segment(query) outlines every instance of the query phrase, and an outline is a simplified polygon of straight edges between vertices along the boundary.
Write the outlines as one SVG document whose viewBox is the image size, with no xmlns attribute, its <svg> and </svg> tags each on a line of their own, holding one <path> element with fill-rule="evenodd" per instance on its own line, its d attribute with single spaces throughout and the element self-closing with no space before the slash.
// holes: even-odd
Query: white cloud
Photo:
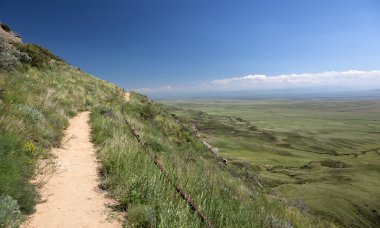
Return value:
<svg viewBox="0 0 380 228">
<path fill-rule="evenodd" d="M 284 88 L 305 87 L 305 88 L 317 86 L 333 86 L 352 87 L 366 85 L 370 86 L 374 81 L 378 87 L 380 84 L 380 71 L 364 71 L 351 70 L 340 72 L 332 71 L 320 73 L 315 73 L 293 74 L 275 76 L 257 75 L 251 75 L 240 77 L 236 77 L 212 81 L 212 85 L 219 87 L 230 88 L 264 88 L 272 89 L 279 88 Z"/>
<path fill-rule="evenodd" d="M 326 87 L 355 90 L 370 89 L 375 89 L 380 88 L 380 71 L 367 71 L 350 70 L 338 72 L 336 71 L 331 71 L 319 73 L 287 74 L 275 76 L 259 75 L 251 75 L 214 80 L 210 82 L 191 86 L 163 86 L 155 88 L 149 88 L 135 89 L 136 91 L 149 94 L 176 93 L 214 92 L 237 91 L 249 90 L 254 91 L 284 89 L 297 89 L 320 88 Z"/>
</svg>

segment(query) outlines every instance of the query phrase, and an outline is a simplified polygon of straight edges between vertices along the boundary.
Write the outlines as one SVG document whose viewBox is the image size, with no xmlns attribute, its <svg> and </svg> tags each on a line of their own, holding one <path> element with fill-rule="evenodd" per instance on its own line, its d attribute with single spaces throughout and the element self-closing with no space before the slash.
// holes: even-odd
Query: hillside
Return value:
<svg viewBox="0 0 380 228">
<path fill-rule="evenodd" d="M 52 158 L 51 148 L 59 146 L 64 134 L 64 130 L 68 125 L 68 120 L 82 110 L 89 110 L 96 105 L 104 103 L 111 105 L 118 102 L 122 102 L 122 90 L 114 85 L 95 78 L 67 64 L 45 49 L 31 44 L 15 43 L 12 38 L 0 36 L 1 60 L 0 83 L 0 151 L 1 155 L 0 166 L 0 188 L 1 202 L 0 225 L 8 224 L 7 221 L 14 220 L 18 223 L 23 214 L 30 214 L 34 212 L 35 205 L 39 200 L 38 193 L 41 183 L 34 181 L 36 176 L 49 171 L 45 163 Z"/>
<path fill-rule="evenodd" d="M 132 227 L 335 227 L 333 223 L 321 219 L 304 211 L 300 207 L 279 197 L 271 195 L 256 182 L 255 173 L 247 169 L 246 173 L 251 181 L 248 185 L 240 176 L 236 176 L 222 160 L 210 152 L 192 130 L 185 126 L 165 108 L 140 94 L 131 93 L 128 103 L 124 98 L 125 91 L 117 86 L 89 75 L 70 65 L 44 48 L 31 44 L 25 44 L 12 33 L 9 27 L 2 26 L 0 41 L 0 208 L 0 227 L 17 226 L 25 220 L 25 215 L 33 214 L 37 202 L 41 204 L 39 190 L 44 183 L 36 181 L 36 177 L 48 171 L 43 164 L 54 156 L 50 150 L 54 147 L 62 147 L 61 142 L 70 119 L 83 111 L 90 111 L 91 140 L 96 147 L 100 164 L 101 188 L 108 191 L 119 204 L 113 209 L 126 212 L 125 224 Z"/>
</svg>

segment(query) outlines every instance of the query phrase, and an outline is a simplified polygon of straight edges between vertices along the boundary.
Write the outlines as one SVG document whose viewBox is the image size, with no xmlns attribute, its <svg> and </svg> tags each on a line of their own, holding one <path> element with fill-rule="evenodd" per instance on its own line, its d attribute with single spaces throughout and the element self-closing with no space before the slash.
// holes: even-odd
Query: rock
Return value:
<svg viewBox="0 0 380 228">
<path fill-rule="evenodd" d="M 11 31 L 9 27 L 3 24 L 1 24 L 0 29 L 0 36 L 4 38 L 7 42 L 14 43 L 22 43 L 22 41 L 20 37 L 12 31 Z"/>
</svg>

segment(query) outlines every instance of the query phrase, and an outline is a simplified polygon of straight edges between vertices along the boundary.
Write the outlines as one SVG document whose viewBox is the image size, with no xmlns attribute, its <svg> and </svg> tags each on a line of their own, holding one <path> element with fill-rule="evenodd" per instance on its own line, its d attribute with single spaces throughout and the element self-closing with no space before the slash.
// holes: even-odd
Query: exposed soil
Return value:
<svg viewBox="0 0 380 228">
<path fill-rule="evenodd" d="M 99 189 L 99 177 L 97 171 L 98 163 L 96 159 L 94 147 L 90 140 L 89 112 L 82 112 L 70 120 L 69 126 L 66 132 L 66 136 L 63 142 L 63 148 L 56 148 L 51 151 L 55 156 L 56 171 L 51 177 L 49 181 L 42 187 L 40 191 L 42 198 L 41 203 L 36 206 L 36 213 L 31 216 L 24 226 L 27 227 L 71 227 L 121 227 L 121 223 L 118 220 L 118 214 L 111 209 L 114 203 L 111 199 L 107 197 L 105 192 Z"/>
<path fill-rule="evenodd" d="M 128 92 L 127 91 L 124 95 L 124 97 L 127 103 L 128 102 L 130 101 L 130 93 Z"/>
</svg>

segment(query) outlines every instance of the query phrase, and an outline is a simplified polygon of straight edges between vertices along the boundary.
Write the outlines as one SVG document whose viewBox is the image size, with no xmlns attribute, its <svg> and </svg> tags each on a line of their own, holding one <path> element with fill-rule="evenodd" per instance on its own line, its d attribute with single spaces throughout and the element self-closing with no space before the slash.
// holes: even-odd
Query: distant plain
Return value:
<svg viewBox="0 0 380 228">
<path fill-rule="evenodd" d="M 180 117 L 184 122 L 195 125 L 203 138 L 214 146 L 218 147 L 220 155 L 231 161 L 239 161 L 248 162 L 255 170 L 262 185 L 271 189 L 287 199 L 297 201 L 305 205 L 305 209 L 335 221 L 339 224 L 352 227 L 380 227 L 380 100 L 375 99 L 361 100 L 342 99 L 330 100 L 308 100 L 166 100 L 160 102 L 171 107 L 171 111 Z"/>
</svg>

